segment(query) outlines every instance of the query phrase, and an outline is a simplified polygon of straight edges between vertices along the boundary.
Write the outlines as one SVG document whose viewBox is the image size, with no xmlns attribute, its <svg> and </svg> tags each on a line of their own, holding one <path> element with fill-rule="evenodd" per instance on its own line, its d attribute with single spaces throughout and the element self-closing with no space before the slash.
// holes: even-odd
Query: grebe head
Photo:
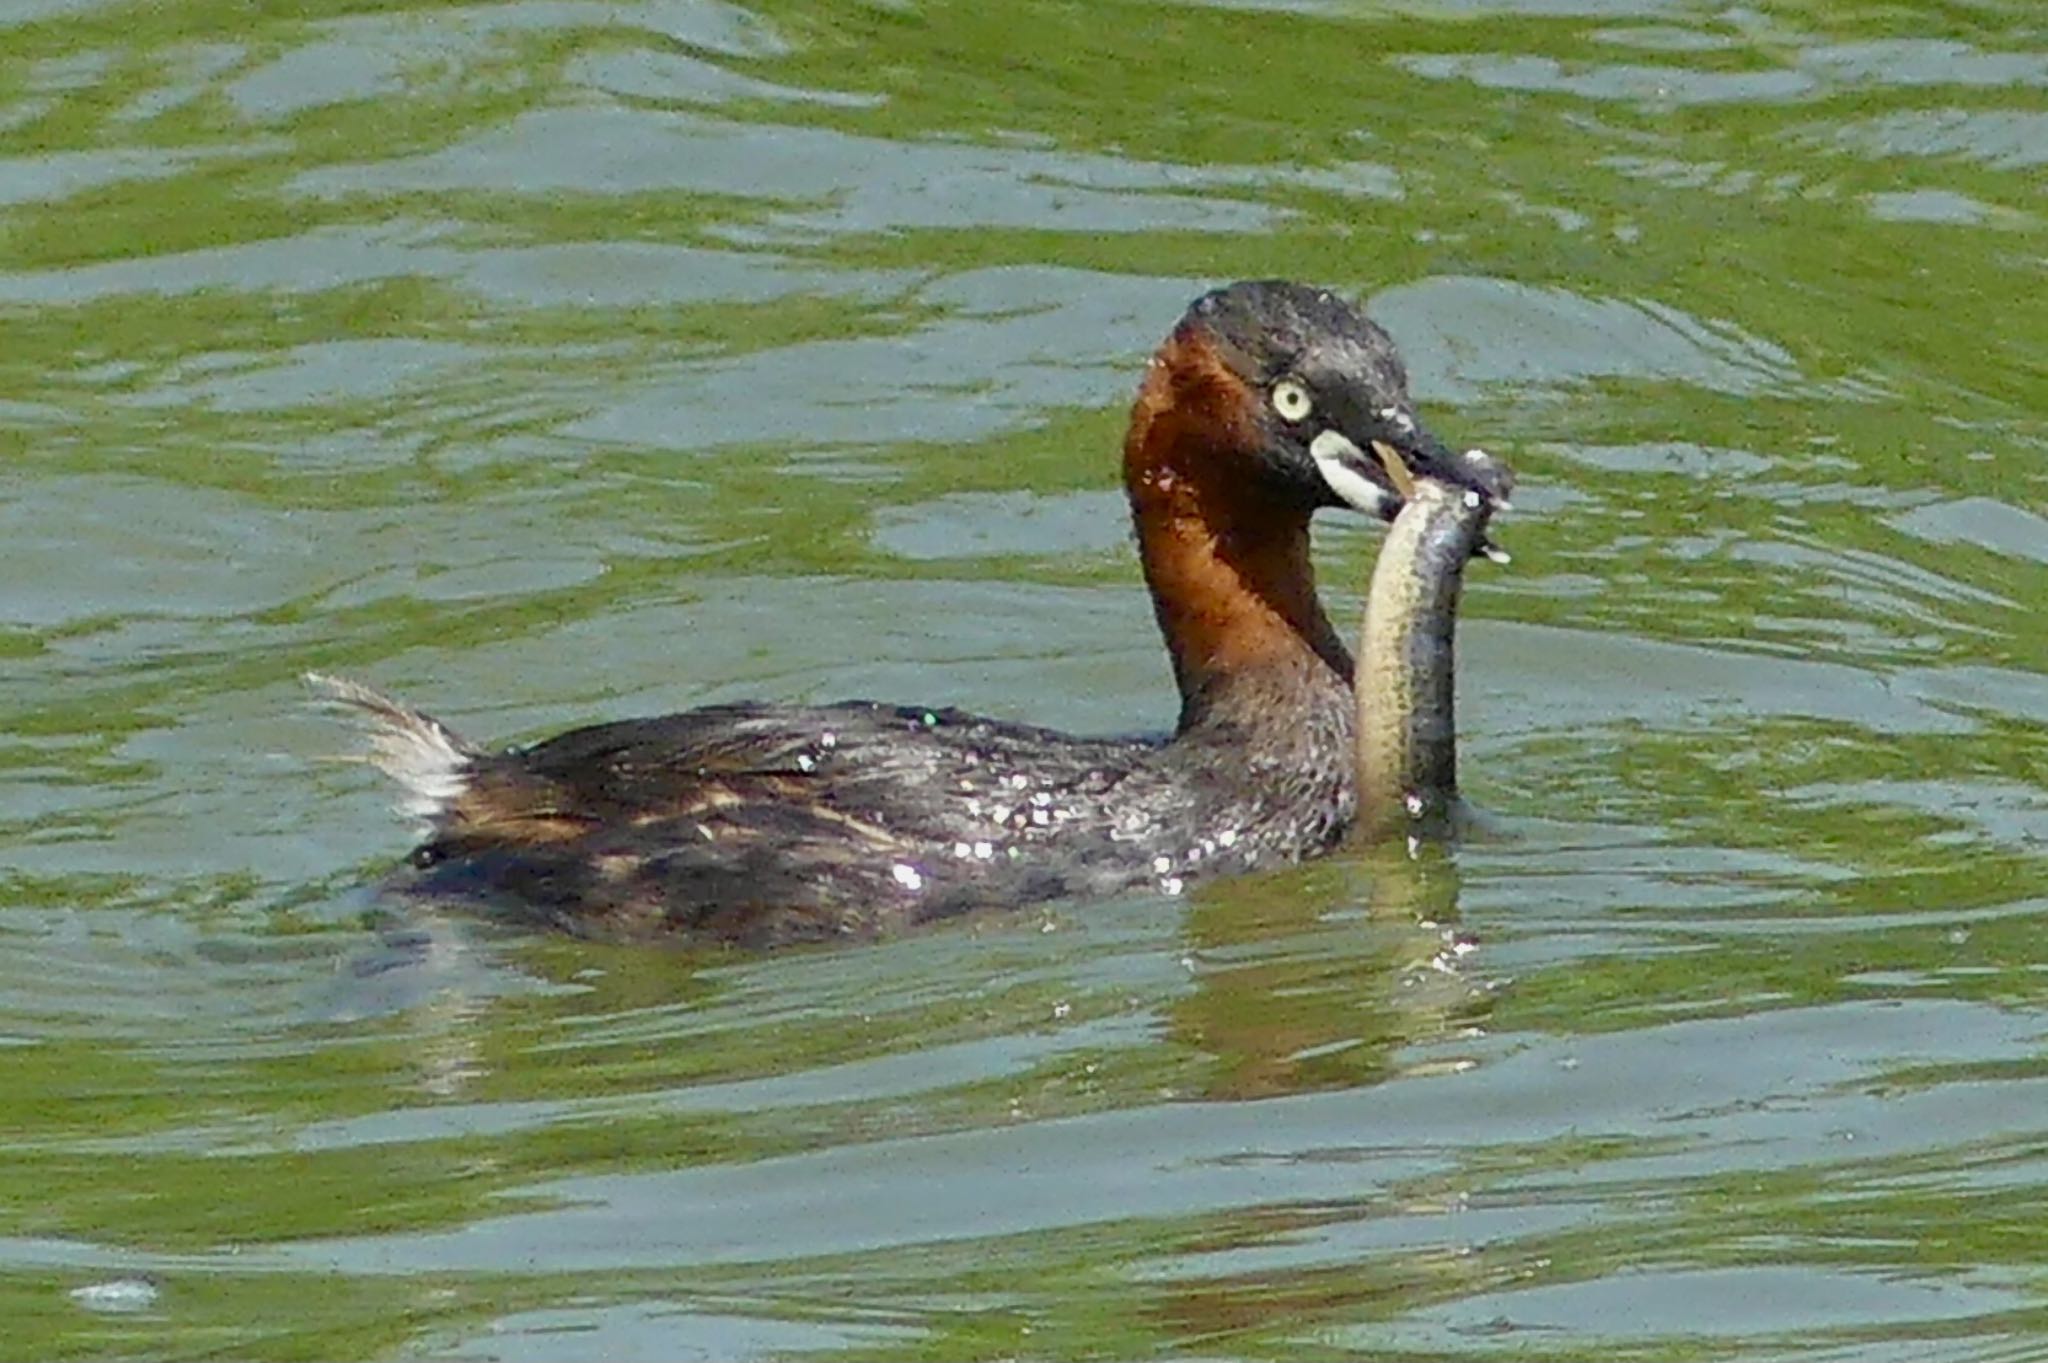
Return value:
<svg viewBox="0 0 2048 1363">
<path fill-rule="evenodd" d="M 1133 440 L 1173 440 L 1198 444 L 1207 458 L 1241 461 L 1231 473 L 1248 491 L 1255 486 L 1310 511 L 1322 506 L 1347 507 L 1392 521 L 1404 501 L 1377 446 L 1394 453 L 1405 470 L 1502 500 L 1508 494 L 1504 467 L 1480 454 L 1456 455 L 1422 426 L 1408 392 L 1406 371 L 1390 337 L 1358 309 L 1331 292 L 1282 281 L 1251 281 L 1220 288 L 1196 299 L 1156 357 L 1134 421 Z M 1180 420 L 1155 421 L 1167 408 L 1179 408 Z"/>
</svg>

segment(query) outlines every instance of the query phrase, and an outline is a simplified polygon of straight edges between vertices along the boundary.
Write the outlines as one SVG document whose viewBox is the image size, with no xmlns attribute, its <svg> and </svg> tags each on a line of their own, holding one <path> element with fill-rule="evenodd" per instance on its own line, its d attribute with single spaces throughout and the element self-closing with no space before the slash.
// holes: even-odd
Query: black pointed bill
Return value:
<svg viewBox="0 0 2048 1363">
<path fill-rule="evenodd" d="M 1316 436 L 1308 450 L 1326 484 L 1341 502 L 1363 513 L 1392 521 L 1412 494 L 1416 478 L 1425 477 L 1463 489 L 1469 499 L 1485 498 L 1504 509 L 1514 481 L 1510 469 L 1480 449 L 1455 454 L 1411 422 L 1399 444 L 1379 438 L 1368 439 L 1369 452 L 1338 430 L 1325 430 Z M 1506 551 L 1484 539 L 1476 552 L 1501 565 L 1510 561 Z"/>
</svg>

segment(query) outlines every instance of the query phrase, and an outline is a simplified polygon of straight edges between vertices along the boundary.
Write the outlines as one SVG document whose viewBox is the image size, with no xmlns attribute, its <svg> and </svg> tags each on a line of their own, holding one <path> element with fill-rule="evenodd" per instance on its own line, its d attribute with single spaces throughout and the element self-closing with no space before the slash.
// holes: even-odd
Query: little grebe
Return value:
<svg viewBox="0 0 2048 1363">
<path fill-rule="evenodd" d="M 316 688 L 370 716 L 374 762 L 405 786 L 404 810 L 427 819 L 429 832 L 395 885 L 417 895 L 464 898 L 583 934 L 631 937 L 674 935 L 757 945 L 874 933 L 987 905 L 1103 895 L 1148 884 L 1176 891 L 1189 877 L 1298 860 L 1329 848 L 1352 822 L 1356 803 L 1352 662 L 1316 598 L 1307 533 L 1312 512 L 1339 505 L 1393 520 L 1403 501 L 1381 459 L 1495 499 L 1506 495 L 1506 471 L 1479 454 L 1453 455 L 1416 420 L 1395 346 L 1381 329 L 1332 293 L 1278 281 L 1233 284 L 1197 299 L 1151 360 L 1131 412 L 1123 466 L 1143 567 L 1182 700 L 1171 738 L 1083 738 L 952 710 L 852 701 L 812 708 L 748 702 L 581 728 L 529 747 L 488 752 L 426 715 L 348 681 L 312 676 Z"/>
</svg>

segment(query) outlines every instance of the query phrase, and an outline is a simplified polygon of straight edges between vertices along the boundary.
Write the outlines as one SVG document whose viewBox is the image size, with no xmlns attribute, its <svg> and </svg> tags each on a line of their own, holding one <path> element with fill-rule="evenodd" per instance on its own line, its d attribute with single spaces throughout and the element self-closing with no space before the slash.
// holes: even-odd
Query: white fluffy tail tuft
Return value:
<svg viewBox="0 0 2048 1363">
<path fill-rule="evenodd" d="M 399 783 L 403 791 L 397 807 L 402 814 L 431 822 L 443 816 L 468 787 L 473 762 L 481 752 L 438 720 L 377 691 L 346 679 L 310 672 L 303 679 L 323 700 L 346 707 L 366 719 L 371 751 L 359 760 L 369 762 Z"/>
</svg>

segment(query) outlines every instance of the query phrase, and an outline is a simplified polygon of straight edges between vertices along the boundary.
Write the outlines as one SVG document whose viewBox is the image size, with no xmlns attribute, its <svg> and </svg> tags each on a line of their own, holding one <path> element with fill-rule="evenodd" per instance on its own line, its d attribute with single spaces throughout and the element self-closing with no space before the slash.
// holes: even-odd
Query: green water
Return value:
<svg viewBox="0 0 2048 1363">
<path fill-rule="evenodd" d="M 1914 5 L 1563 0 L 1178 5 L 530 0 L 476 6 L 11 0 L 0 22 L 0 1358 L 1114 1358 L 2005 1363 L 2048 1353 L 2048 353 L 2048 31 L 2033 0 Z M 1442 859 L 1348 859 L 1169 897 L 1033 911 L 860 950 L 745 959 L 496 936 L 456 918 L 380 931 L 359 886 L 407 845 L 379 787 L 293 680 L 312 667 L 386 684 L 493 740 L 735 696 L 919 699 L 1096 732 L 1166 726 L 1174 706 L 1115 491 L 1115 441 L 1143 355 L 1202 286 L 1281 274 L 1361 296 L 1404 345 L 1431 423 L 1520 469 L 1511 570 L 1474 570 L 1463 650 L 1466 785 L 1503 834 Z M 1336 520 L 1320 536 L 1324 580 L 1349 630 L 1377 532 Z"/>
</svg>

